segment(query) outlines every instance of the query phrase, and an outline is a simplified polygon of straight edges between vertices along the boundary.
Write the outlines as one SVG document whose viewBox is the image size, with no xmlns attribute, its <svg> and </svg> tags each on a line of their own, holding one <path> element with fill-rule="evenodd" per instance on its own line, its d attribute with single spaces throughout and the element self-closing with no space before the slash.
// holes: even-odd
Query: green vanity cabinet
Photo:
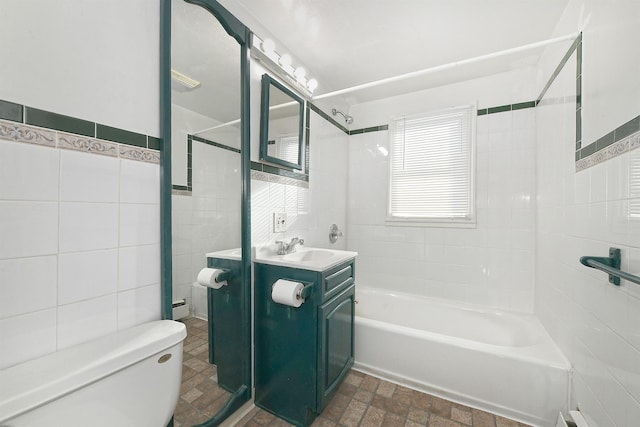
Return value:
<svg viewBox="0 0 640 427">
<path fill-rule="evenodd" d="M 227 281 L 227 285 L 217 289 L 207 288 L 208 320 L 209 352 L 209 363 L 217 365 L 218 384 L 224 389 L 232 393 L 238 389 L 243 383 L 244 364 L 238 362 L 244 360 L 242 355 L 245 350 L 243 328 L 244 320 L 242 296 L 241 261 L 207 257 L 207 267 L 230 270 L 233 276 Z"/>
<path fill-rule="evenodd" d="M 352 259 L 321 272 L 259 263 L 255 263 L 255 401 L 256 405 L 298 426 L 309 426 L 328 403 L 354 362 L 354 323 L 355 279 L 354 260 Z M 311 293 L 299 308 L 276 303 L 271 298 L 271 287 L 279 278 L 312 285 Z"/>
</svg>

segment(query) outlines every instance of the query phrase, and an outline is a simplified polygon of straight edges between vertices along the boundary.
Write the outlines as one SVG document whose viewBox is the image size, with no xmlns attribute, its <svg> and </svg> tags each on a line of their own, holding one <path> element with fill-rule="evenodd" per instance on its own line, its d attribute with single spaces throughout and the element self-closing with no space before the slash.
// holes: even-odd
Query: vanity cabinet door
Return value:
<svg viewBox="0 0 640 427">
<path fill-rule="evenodd" d="M 354 360 L 354 315 L 355 285 L 352 284 L 335 297 L 318 307 L 318 348 L 319 352 L 318 363 L 318 414 L 324 408 L 353 364 Z"/>
</svg>

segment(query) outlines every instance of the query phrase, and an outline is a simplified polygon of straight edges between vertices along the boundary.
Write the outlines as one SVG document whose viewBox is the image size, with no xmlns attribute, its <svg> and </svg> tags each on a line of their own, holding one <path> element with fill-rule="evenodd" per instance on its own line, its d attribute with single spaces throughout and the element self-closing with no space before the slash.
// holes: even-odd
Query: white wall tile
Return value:
<svg viewBox="0 0 640 427">
<path fill-rule="evenodd" d="M 64 203 L 60 204 L 60 253 L 116 248 L 118 244 L 118 205 L 101 203 Z"/>
<path fill-rule="evenodd" d="M 160 242 L 160 206 L 155 204 L 151 205 L 143 204 L 120 204 L 120 227 L 119 232 L 120 246 L 133 246 L 140 245 L 155 244 Z"/>
<path fill-rule="evenodd" d="M 156 283 L 160 283 L 160 245 L 156 244 L 155 245 L 137 246 L 122 248 L 119 249 L 119 255 L 118 290 L 121 291 L 140 287 Z M 176 262 L 173 269 L 180 268 L 180 261 Z M 182 260 L 186 257 L 191 258 L 187 255 L 183 255 Z M 175 262 L 182 258 L 174 258 Z"/>
<path fill-rule="evenodd" d="M 115 332 L 117 328 L 117 299 L 115 294 L 114 294 L 58 307 L 58 338 L 57 349 L 59 350 Z"/>
<path fill-rule="evenodd" d="M 0 261 L 0 294 L 2 298 L 2 304 L 0 304 L 0 319 L 32 312 L 56 306 L 56 293 L 57 261 L 55 256 L 14 259 Z"/>
<path fill-rule="evenodd" d="M 120 160 L 121 164 L 120 175 L 120 201 L 124 203 L 143 203 L 160 204 L 160 165 L 128 160 Z"/>
<path fill-rule="evenodd" d="M 0 369 L 6 368 L 21 362 L 33 359 L 55 351 L 56 349 L 56 309 L 48 309 L 0 320 L 0 341 L 2 344 L 2 350 L 0 353 Z"/>
<path fill-rule="evenodd" d="M 119 173 L 120 165 L 118 159 L 110 157 L 61 149 L 60 168 L 60 200 L 72 202 L 117 202 L 119 189 Z"/>
<path fill-rule="evenodd" d="M 160 284 L 152 285 L 118 293 L 118 330 L 127 328 L 155 320 L 161 319 L 161 313 Z"/>
<path fill-rule="evenodd" d="M 0 201 L 0 259 L 24 257 L 53 254 L 58 251 L 58 204 L 54 202 L 8 202 Z"/>
<path fill-rule="evenodd" d="M 54 201 L 58 199 L 59 166 L 59 151 L 48 147 L 41 147 L 28 144 L 4 141 L 0 141 L 0 200 L 21 200 Z"/>
<path fill-rule="evenodd" d="M 583 255 L 606 256 L 610 247 L 622 248 L 622 268 L 637 271 L 640 265 L 631 245 L 640 238 L 632 235 L 633 220 L 631 204 L 632 151 L 579 172 L 575 171 L 574 155 L 575 104 L 569 104 L 546 105 L 536 108 L 537 154 L 538 223 L 536 233 L 536 313 L 574 367 L 570 406 L 578 405 L 590 424 L 596 426 L 620 426 L 635 425 L 640 416 L 639 389 L 640 368 L 638 300 L 632 285 L 623 282 L 620 288 L 609 284 L 607 274 L 581 265 L 577 260 Z M 611 64 L 601 58 L 610 52 L 603 42 L 615 34 L 615 40 L 621 34 L 619 28 L 631 18 L 621 9 L 612 9 L 593 1 L 571 0 L 558 30 L 563 33 L 576 29 L 575 16 L 589 14 L 590 23 L 579 28 L 584 31 L 583 56 L 583 69 L 597 74 L 607 67 L 630 69 L 638 66 L 638 55 L 625 56 L 621 63 Z M 613 82 L 627 92 L 630 82 L 620 75 L 615 79 L 583 79 L 583 147 L 593 142 L 595 127 L 603 130 L 597 137 L 614 129 L 604 123 L 615 121 L 616 126 L 627 121 L 615 101 L 605 114 L 586 121 L 585 116 L 599 109 L 596 104 L 615 94 L 606 88 Z M 553 98 L 575 93 L 575 66 L 566 66 L 549 90 L 549 96 Z M 604 32 L 599 30 L 615 22 L 616 31 Z M 547 64 L 544 72 L 552 72 L 557 64 Z M 640 12 L 640 5 L 628 3 L 635 13 Z M 592 38 L 595 30 L 599 37 Z M 585 42 L 597 39 L 596 43 Z"/>
<path fill-rule="evenodd" d="M 58 258 L 58 304 L 63 305 L 114 293 L 117 291 L 118 265 L 117 248 L 109 250 L 60 254 Z"/>
</svg>

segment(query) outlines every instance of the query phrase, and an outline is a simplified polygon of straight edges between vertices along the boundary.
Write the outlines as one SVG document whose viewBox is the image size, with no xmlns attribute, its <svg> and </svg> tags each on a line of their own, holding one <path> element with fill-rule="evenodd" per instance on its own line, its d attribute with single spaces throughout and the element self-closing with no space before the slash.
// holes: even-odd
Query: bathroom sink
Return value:
<svg viewBox="0 0 640 427">
<path fill-rule="evenodd" d="M 335 256 L 335 252 L 331 251 L 319 249 L 309 249 L 307 250 L 302 250 L 299 252 L 288 254 L 283 256 L 283 260 L 284 259 L 288 261 L 301 262 L 305 262 L 322 261 Z"/>
<path fill-rule="evenodd" d="M 213 252 L 207 253 L 206 256 L 208 258 L 215 258 L 235 260 L 241 260 L 242 252 L 242 248 L 235 248 L 231 249 Z"/>
<path fill-rule="evenodd" d="M 254 248 L 254 262 L 258 263 L 316 271 L 325 271 L 325 270 L 357 256 L 357 252 L 328 249 L 305 247 L 298 247 L 296 251 L 292 253 L 279 256 L 271 245 L 258 248 Z"/>
</svg>

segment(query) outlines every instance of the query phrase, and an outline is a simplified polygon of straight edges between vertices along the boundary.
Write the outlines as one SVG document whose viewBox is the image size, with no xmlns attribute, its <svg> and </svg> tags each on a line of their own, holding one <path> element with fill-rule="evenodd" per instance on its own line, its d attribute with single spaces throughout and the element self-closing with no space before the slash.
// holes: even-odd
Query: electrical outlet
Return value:
<svg viewBox="0 0 640 427">
<path fill-rule="evenodd" d="M 273 232 L 276 233 L 285 232 L 287 229 L 287 217 L 286 213 L 276 212 L 273 215 Z"/>
</svg>

